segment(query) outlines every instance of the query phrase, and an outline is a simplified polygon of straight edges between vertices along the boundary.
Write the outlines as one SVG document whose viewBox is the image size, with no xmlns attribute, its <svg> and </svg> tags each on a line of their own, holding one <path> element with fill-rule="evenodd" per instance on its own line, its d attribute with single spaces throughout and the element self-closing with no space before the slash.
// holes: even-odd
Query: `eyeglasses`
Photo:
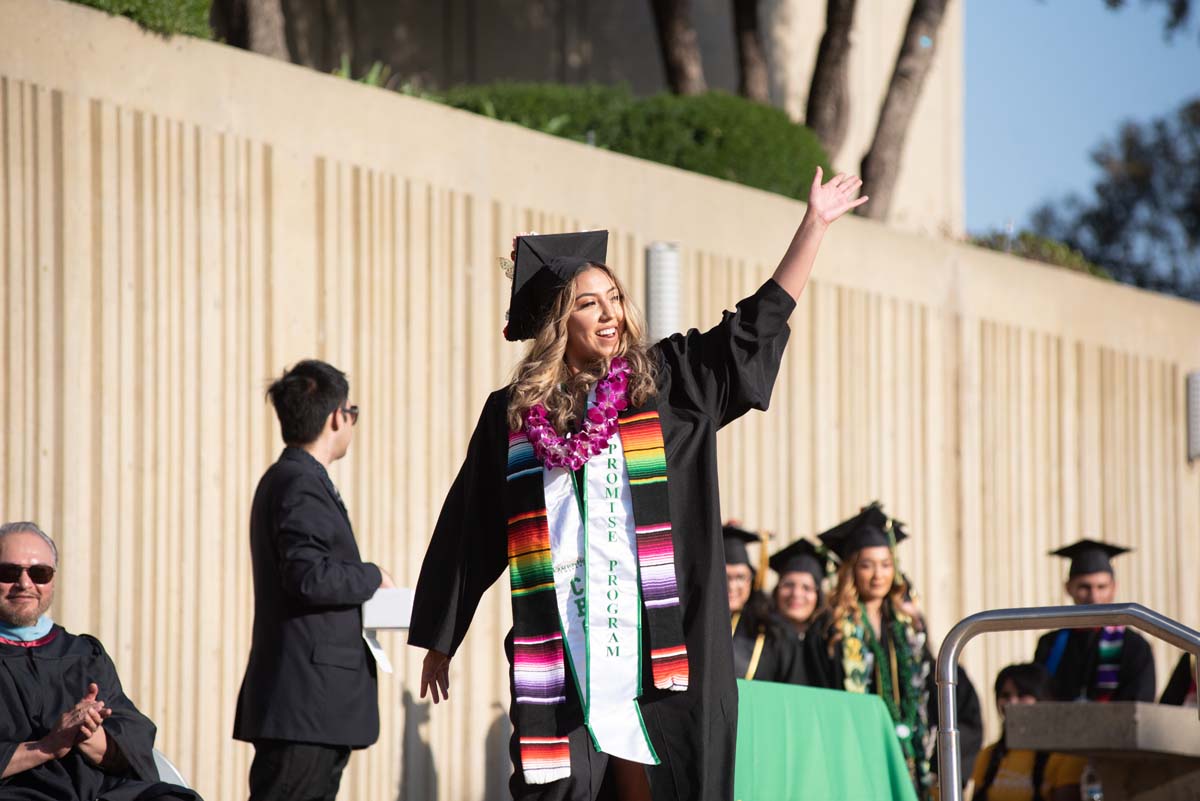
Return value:
<svg viewBox="0 0 1200 801">
<path fill-rule="evenodd" d="M 52 581 L 55 574 L 55 567 L 43 564 L 37 564 L 26 567 L 22 565 L 11 563 L 0 563 L 0 583 L 15 583 L 19 581 L 22 573 L 28 573 L 30 579 L 34 584 L 43 585 Z"/>
<path fill-rule="evenodd" d="M 356 424 L 360 413 L 360 409 L 358 405 L 353 405 L 341 408 L 342 412 L 350 416 L 352 421 L 352 426 Z"/>
</svg>

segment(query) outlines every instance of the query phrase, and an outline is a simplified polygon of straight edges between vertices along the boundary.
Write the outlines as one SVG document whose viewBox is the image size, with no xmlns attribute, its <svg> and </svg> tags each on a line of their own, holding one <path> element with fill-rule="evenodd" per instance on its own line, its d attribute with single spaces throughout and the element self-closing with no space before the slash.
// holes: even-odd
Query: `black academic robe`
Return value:
<svg viewBox="0 0 1200 801">
<path fill-rule="evenodd" d="M 735 676 L 739 678 L 802 685 L 807 683 L 801 641 L 778 621 L 772 620 L 754 622 L 744 616 L 740 616 L 732 637 Z M 748 675 L 759 634 L 763 637 L 761 651 L 753 675 Z"/>
<path fill-rule="evenodd" d="M 1192 658 L 1189 654 L 1184 653 L 1173 671 L 1161 698 L 1159 703 L 1171 705 L 1183 705 L 1194 685 L 1195 676 Z"/>
<path fill-rule="evenodd" d="M 57 625 L 53 629 L 53 639 L 41 646 L 27 647 L 0 643 L 0 772 L 6 767 L 21 743 L 40 739 L 51 731 L 62 714 L 72 708 L 86 693 L 90 682 L 99 687 L 99 697 L 114 713 L 102 724 L 107 738 L 116 743 L 128 764 L 128 773 L 119 776 L 107 774 L 87 760 L 77 748 L 62 758 L 0 780 L 0 798 L 33 801 L 63 801 L 74 798 L 83 801 L 147 801 L 151 799 L 199 800 L 199 796 L 184 788 L 159 782 L 152 752 L 156 729 L 124 693 L 113 663 L 98 640 L 88 635 L 73 636 Z"/>
<path fill-rule="evenodd" d="M 662 764 L 647 768 L 654 800 L 725 801 L 731 798 L 738 697 L 733 666 L 717 473 L 717 430 L 752 409 L 766 409 L 788 335 L 787 318 L 796 304 L 775 281 L 769 281 L 710 331 L 674 335 L 654 346 L 651 355 L 659 361 L 657 405 L 665 444 L 675 562 L 689 666 L 689 689 L 683 693 L 657 690 L 650 678 L 650 659 L 643 659 L 645 692 L 640 703 L 649 736 Z M 414 599 L 408 643 L 454 655 L 463 639 L 482 594 L 505 571 L 507 540 L 504 513 L 508 389 L 489 396 L 470 442 L 465 462 L 447 496 L 424 561 Z M 525 785 L 516 754 L 516 734 L 509 743 L 517 769 L 509 786 L 515 799 L 591 801 L 599 791 L 608 759 L 590 746 L 572 681 L 568 681 L 568 703 L 555 706 L 559 730 L 571 738 L 572 777 L 544 785 Z"/>
<path fill-rule="evenodd" d="M 1051 681 L 1051 694 L 1055 701 L 1074 701 L 1083 696 L 1093 701 L 1097 696 L 1094 680 L 1098 659 L 1098 629 L 1071 629 L 1069 633 L 1066 648 Z M 1154 702 L 1156 693 L 1155 669 L 1152 651 L 1144 638 L 1128 626 L 1125 630 L 1118 672 L 1118 687 L 1111 700 Z M 1044 666 L 1048 663 L 1059 631 L 1052 631 L 1042 635 L 1037 644 L 1034 661 Z"/>
</svg>

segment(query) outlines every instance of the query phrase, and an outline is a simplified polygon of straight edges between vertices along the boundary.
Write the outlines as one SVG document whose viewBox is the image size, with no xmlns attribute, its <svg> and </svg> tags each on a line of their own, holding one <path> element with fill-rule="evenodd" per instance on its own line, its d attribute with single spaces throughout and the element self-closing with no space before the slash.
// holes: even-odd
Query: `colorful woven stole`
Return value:
<svg viewBox="0 0 1200 801">
<path fill-rule="evenodd" d="M 516 725 L 523 776 L 528 784 L 543 784 L 571 776 L 568 737 L 556 730 L 555 706 L 566 701 L 566 661 L 554 587 L 553 566 L 541 464 L 524 432 L 509 432 L 506 503 L 509 567 L 513 613 L 513 680 Z M 649 637 L 652 675 L 656 688 L 682 692 L 688 688 L 688 665 L 677 586 L 669 510 L 665 449 L 657 410 L 630 410 L 619 419 L 619 430 L 627 465 L 635 526 L 639 579 Z"/>
<path fill-rule="evenodd" d="M 1099 634 L 1097 645 L 1097 664 L 1094 683 L 1096 701 L 1103 702 L 1111 701 L 1115 695 L 1119 685 L 1119 670 L 1125 630 L 1123 626 L 1103 627 Z"/>
</svg>

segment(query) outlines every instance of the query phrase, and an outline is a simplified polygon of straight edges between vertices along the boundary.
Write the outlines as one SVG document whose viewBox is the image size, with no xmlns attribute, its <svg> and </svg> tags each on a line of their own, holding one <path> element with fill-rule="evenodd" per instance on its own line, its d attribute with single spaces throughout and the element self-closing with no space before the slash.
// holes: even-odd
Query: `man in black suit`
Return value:
<svg viewBox="0 0 1200 801">
<path fill-rule="evenodd" d="M 363 639 L 360 605 L 382 587 L 394 587 L 391 577 L 376 565 L 362 561 L 344 503 L 326 471 L 329 465 L 347 454 L 359 408 L 348 404 L 349 386 L 344 374 L 324 361 L 308 360 L 297 363 L 270 387 L 267 393 L 276 411 L 287 448 L 259 481 L 251 512 L 250 538 L 255 596 L 255 614 L 251 651 L 237 706 L 233 736 L 256 746 L 249 779 L 251 801 L 334 800 L 351 750 L 374 744 L 379 734 L 376 665 Z"/>
</svg>

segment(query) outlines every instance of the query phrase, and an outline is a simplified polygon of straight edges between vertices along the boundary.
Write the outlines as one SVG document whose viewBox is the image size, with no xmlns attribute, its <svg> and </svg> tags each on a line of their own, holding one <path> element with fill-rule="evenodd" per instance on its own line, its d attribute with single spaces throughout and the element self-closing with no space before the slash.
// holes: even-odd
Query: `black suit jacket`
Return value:
<svg viewBox="0 0 1200 801">
<path fill-rule="evenodd" d="M 348 514 L 323 466 L 307 452 L 289 446 L 259 481 L 251 512 L 250 539 L 255 599 L 255 613 L 251 651 L 237 706 L 233 738 L 246 741 L 279 740 L 363 748 L 377 741 L 379 729 L 376 668 L 361 635 L 361 604 L 373 595 L 382 580 L 379 568 L 361 560 Z"/>
</svg>

